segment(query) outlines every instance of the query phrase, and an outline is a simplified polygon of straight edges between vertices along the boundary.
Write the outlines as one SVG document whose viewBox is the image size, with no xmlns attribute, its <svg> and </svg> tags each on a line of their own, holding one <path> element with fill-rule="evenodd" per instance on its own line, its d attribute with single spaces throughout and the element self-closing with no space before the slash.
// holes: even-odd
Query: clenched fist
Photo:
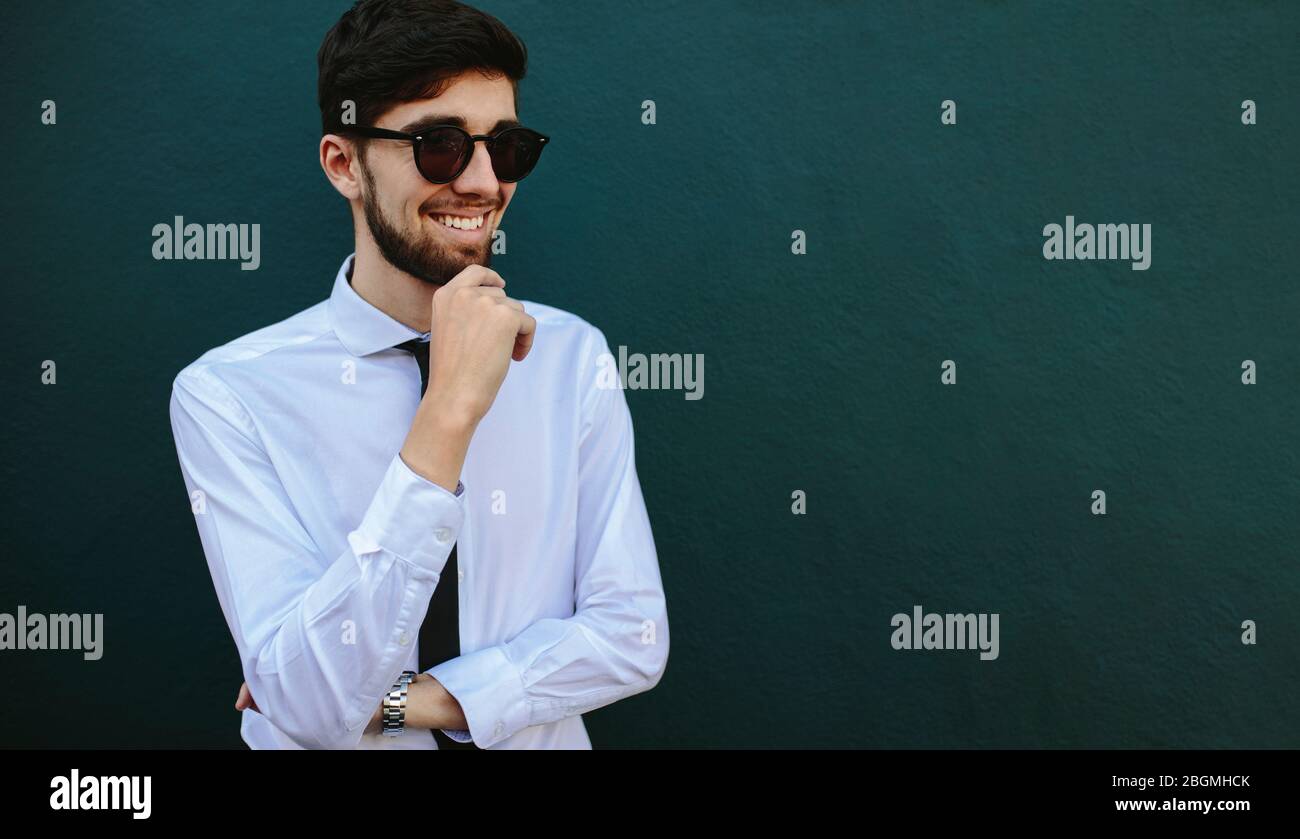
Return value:
<svg viewBox="0 0 1300 839">
<path fill-rule="evenodd" d="M 519 302 L 506 296 L 504 291 L 505 281 L 493 270 L 477 264 L 467 267 L 433 294 L 432 305 L 429 382 L 424 402 L 465 424 L 476 425 L 488 411 L 505 376 L 511 359 L 522 361 L 531 349 L 536 323 Z"/>
</svg>

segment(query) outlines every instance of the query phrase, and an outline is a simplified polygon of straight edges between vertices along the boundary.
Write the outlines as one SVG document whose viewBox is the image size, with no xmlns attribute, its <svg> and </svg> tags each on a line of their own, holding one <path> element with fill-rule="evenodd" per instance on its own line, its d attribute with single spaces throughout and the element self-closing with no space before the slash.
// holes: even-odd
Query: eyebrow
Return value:
<svg viewBox="0 0 1300 839">
<path fill-rule="evenodd" d="M 399 129 L 400 133 L 417 134 L 433 126 L 451 124 L 467 130 L 467 121 L 461 116 L 455 115 L 432 114 L 421 117 Z M 493 135 L 507 128 L 522 127 L 522 123 L 515 119 L 500 119 L 487 133 Z"/>
</svg>

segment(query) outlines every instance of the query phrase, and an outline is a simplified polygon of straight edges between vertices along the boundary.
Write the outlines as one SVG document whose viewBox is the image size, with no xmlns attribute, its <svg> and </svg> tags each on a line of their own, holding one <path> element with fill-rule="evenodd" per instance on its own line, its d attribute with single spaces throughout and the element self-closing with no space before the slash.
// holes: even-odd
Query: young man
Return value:
<svg viewBox="0 0 1300 839">
<path fill-rule="evenodd" d="M 170 414 L 179 459 L 219 601 L 237 646 L 246 686 L 240 692 L 243 740 L 254 748 L 591 748 L 580 714 L 655 687 L 665 669 L 669 645 L 666 606 L 653 539 L 635 468 L 632 421 L 621 388 L 598 384 L 599 358 L 610 351 L 603 333 L 572 313 L 506 296 L 504 280 L 488 267 L 492 235 L 547 139 L 517 122 L 517 84 L 526 72 L 526 49 L 497 19 L 447 0 L 360 0 L 328 33 L 319 52 L 320 164 L 352 211 L 356 250 L 341 264 L 328 300 L 204 353 L 175 377 Z"/>
</svg>

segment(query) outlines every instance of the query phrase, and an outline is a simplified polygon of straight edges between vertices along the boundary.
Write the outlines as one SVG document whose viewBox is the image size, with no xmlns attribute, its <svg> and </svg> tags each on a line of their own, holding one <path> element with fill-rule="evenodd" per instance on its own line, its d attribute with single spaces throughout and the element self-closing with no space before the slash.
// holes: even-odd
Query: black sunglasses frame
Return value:
<svg viewBox="0 0 1300 839">
<path fill-rule="evenodd" d="M 523 131 L 537 138 L 538 146 L 537 154 L 532 166 L 522 175 L 517 178 L 509 179 L 502 178 L 496 172 L 496 163 L 493 159 L 493 170 L 500 181 L 507 183 L 518 182 L 531 173 L 536 164 L 550 137 L 535 130 L 520 126 L 512 126 L 501 130 L 494 135 L 474 135 L 459 126 L 450 124 L 432 125 L 417 134 L 412 134 L 370 126 L 343 126 L 338 129 L 339 133 L 354 133 L 368 138 L 400 140 L 411 142 L 415 165 L 421 176 L 431 183 L 440 184 L 451 183 L 464 172 L 473 156 L 472 152 L 465 155 L 457 169 L 449 178 L 442 180 L 431 177 L 420 165 L 420 150 L 426 136 L 436 130 L 451 129 L 468 138 L 467 148 L 472 149 L 473 144 L 481 140 L 486 142 L 490 156 L 495 142 L 501 137 L 512 131 Z"/>
</svg>

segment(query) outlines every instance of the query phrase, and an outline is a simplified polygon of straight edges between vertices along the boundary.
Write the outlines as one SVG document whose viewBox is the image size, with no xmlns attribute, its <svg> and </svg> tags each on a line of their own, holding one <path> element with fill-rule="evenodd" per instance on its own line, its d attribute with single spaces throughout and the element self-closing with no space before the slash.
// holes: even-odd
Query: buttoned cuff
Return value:
<svg viewBox="0 0 1300 839">
<path fill-rule="evenodd" d="M 357 555 L 383 549 L 435 574 L 441 574 L 464 521 L 463 485 L 459 483 L 455 494 L 417 474 L 404 462 L 399 453 L 394 456 L 358 528 L 347 537 Z"/>
<path fill-rule="evenodd" d="M 459 703 L 464 713 L 473 742 L 485 750 L 530 725 L 530 713 L 520 673 L 498 645 L 459 656 L 434 666 L 426 672 L 436 678 Z"/>
</svg>

